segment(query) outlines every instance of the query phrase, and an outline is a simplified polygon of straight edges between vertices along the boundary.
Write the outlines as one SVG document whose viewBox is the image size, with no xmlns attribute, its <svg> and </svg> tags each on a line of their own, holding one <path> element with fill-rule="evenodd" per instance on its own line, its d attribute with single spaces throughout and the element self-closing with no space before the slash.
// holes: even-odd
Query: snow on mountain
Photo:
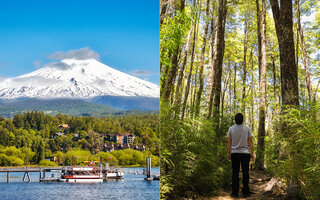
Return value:
<svg viewBox="0 0 320 200">
<path fill-rule="evenodd" d="M 157 85 L 111 68 L 94 59 L 79 60 L 75 59 L 65 59 L 59 62 L 49 64 L 35 71 L 18 77 L 6 79 L 0 82 L 0 98 L 7 99 L 12 99 L 24 97 L 31 98 L 90 98 L 100 96 L 133 96 L 152 97 L 159 98 L 160 94 L 160 89 Z"/>
</svg>

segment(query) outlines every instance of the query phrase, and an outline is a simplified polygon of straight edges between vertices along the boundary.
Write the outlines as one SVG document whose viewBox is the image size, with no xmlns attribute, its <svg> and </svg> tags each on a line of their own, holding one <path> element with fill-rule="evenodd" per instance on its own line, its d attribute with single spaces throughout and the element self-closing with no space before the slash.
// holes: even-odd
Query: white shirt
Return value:
<svg viewBox="0 0 320 200">
<path fill-rule="evenodd" d="M 227 136 L 232 140 L 231 145 L 231 153 L 243 153 L 250 154 L 248 139 L 249 137 L 253 137 L 253 135 L 249 127 L 243 124 L 237 125 L 239 124 L 236 124 L 229 128 Z"/>
</svg>

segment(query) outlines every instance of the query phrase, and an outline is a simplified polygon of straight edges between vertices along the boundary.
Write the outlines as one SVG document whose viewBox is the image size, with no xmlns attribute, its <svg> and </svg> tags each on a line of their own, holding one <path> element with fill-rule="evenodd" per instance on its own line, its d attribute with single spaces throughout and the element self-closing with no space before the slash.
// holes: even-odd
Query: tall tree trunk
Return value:
<svg viewBox="0 0 320 200">
<path fill-rule="evenodd" d="M 219 124 L 220 124 L 219 119 L 220 95 L 221 97 L 221 85 L 222 71 L 224 55 L 225 45 L 225 28 L 227 9 L 227 0 L 220 0 L 219 3 L 219 8 L 218 25 L 216 35 L 215 51 L 214 58 L 214 72 L 215 76 L 214 81 L 214 97 L 213 101 L 214 109 L 215 109 L 213 114 L 214 114 L 215 121 Z M 220 6 L 224 6 L 221 9 Z M 221 15 L 221 19 L 219 19 L 220 17 Z"/>
<path fill-rule="evenodd" d="M 247 56 L 247 52 L 248 36 L 248 11 L 247 9 L 245 19 L 244 36 L 244 49 L 243 66 L 243 84 L 242 100 L 242 104 L 241 113 L 242 111 L 244 115 L 245 113 L 246 104 L 245 106 L 246 91 L 246 85 L 247 67 L 247 59 L 246 61 Z"/>
<path fill-rule="evenodd" d="M 174 85 L 174 81 L 176 77 L 177 72 L 179 67 L 178 64 L 178 59 L 179 49 L 176 49 L 175 53 L 174 54 L 171 59 L 171 68 L 169 72 L 166 80 L 164 84 L 163 83 L 162 96 L 162 100 L 167 101 L 168 101 L 173 90 Z"/>
<path fill-rule="evenodd" d="M 235 62 L 234 68 L 234 72 L 233 87 L 234 85 L 233 92 L 234 97 L 233 100 L 233 107 L 234 113 L 235 115 L 237 108 L 237 104 L 236 106 L 237 102 L 237 89 L 236 85 L 237 77 L 237 65 Z"/>
<path fill-rule="evenodd" d="M 192 80 L 193 80 L 192 83 L 193 81 L 192 87 L 193 85 L 192 91 L 191 106 L 190 118 L 193 119 L 194 119 L 195 109 L 195 104 L 197 91 L 198 85 L 197 86 L 198 80 L 197 81 L 198 75 L 198 70 L 199 66 L 197 64 L 196 66 L 195 73 Z"/>
<path fill-rule="evenodd" d="M 295 106 L 299 106 L 298 78 L 298 73 L 297 66 L 295 62 L 295 54 L 293 32 L 293 23 L 292 4 L 292 0 L 281 0 L 279 9 L 278 0 L 270 0 L 271 5 L 274 19 L 279 46 L 280 56 L 281 83 L 282 105 Z M 286 125 L 283 123 L 283 131 Z"/>
<path fill-rule="evenodd" d="M 225 34 L 225 26 L 227 10 L 227 5 L 226 7 L 227 0 L 219 0 L 219 2 L 218 17 L 216 26 L 215 45 L 213 68 L 213 73 L 211 76 L 213 85 L 212 85 L 210 97 L 208 118 L 212 117 L 211 116 L 212 108 L 214 108 L 214 120 L 218 125 L 219 123 L 219 110 L 220 102 L 221 86 L 222 68 L 224 55 L 225 43 L 224 32 Z"/>
<path fill-rule="evenodd" d="M 259 67 L 261 63 L 261 52 L 260 54 L 261 46 L 261 20 L 260 5 L 259 0 L 256 0 L 257 16 L 257 28 L 258 44 L 258 65 Z M 260 67 L 259 68 L 259 77 L 260 75 Z M 260 81 L 260 76 L 259 79 Z"/>
<path fill-rule="evenodd" d="M 191 53 L 190 71 L 190 72 L 187 79 L 187 84 L 185 90 L 184 99 L 182 107 L 182 112 L 181 117 L 182 121 L 184 119 L 185 111 L 189 94 L 191 79 L 192 75 L 193 67 L 194 60 L 196 47 L 198 27 L 197 24 L 197 20 L 195 20 L 194 32 L 193 37 L 193 41 Z"/>
<path fill-rule="evenodd" d="M 210 30 L 209 49 L 208 55 L 209 65 L 208 75 L 209 73 L 208 82 L 208 87 L 207 94 L 208 92 L 207 98 L 207 102 L 211 102 L 212 100 L 210 101 L 211 92 L 212 84 L 213 86 L 212 78 L 209 76 L 213 74 L 213 59 L 214 41 L 214 25 L 215 27 L 213 16 L 214 18 L 213 12 L 212 14 Z"/>
<path fill-rule="evenodd" d="M 228 83 L 229 85 L 230 73 L 228 73 L 226 78 L 225 79 L 223 89 L 221 100 L 222 100 L 221 105 L 221 118 L 223 118 L 224 114 L 224 110 L 225 94 L 227 89 Z M 228 70 L 229 72 L 229 69 Z"/>
<path fill-rule="evenodd" d="M 297 0 L 298 11 L 297 15 L 298 23 L 298 31 L 300 35 L 301 43 L 302 47 L 303 59 L 303 63 L 305 67 L 305 73 L 307 89 L 308 89 L 309 101 L 312 102 L 314 98 L 313 97 L 312 87 L 310 77 L 310 69 L 309 64 L 308 57 L 306 49 L 306 46 L 304 38 L 303 30 L 301 26 L 300 13 L 300 4 L 299 0 Z M 298 50 L 298 47 L 297 48 Z"/>
<path fill-rule="evenodd" d="M 184 57 L 183 60 L 179 74 L 177 83 L 175 91 L 175 104 L 176 110 L 175 117 L 178 117 L 180 114 L 180 106 L 179 108 L 181 101 L 181 91 L 180 91 L 182 87 L 182 82 L 184 79 L 184 75 L 185 67 L 187 63 L 188 54 L 191 40 L 191 37 L 193 29 L 193 24 L 192 22 L 190 30 L 188 34 L 186 45 L 184 53 Z"/>
<path fill-rule="evenodd" d="M 231 67 L 229 62 L 229 69 L 230 77 L 229 92 L 229 114 L 232 115 L 233 114 L 232 109 L 233 109 L 232 106 L 232 87 L 231 80 L 232 72 Z"/>
<path fill-rule="evenodd" d="M 195 117 L 198 117 L 200 112 L 200 108 L 201 96 L 203 91 L 204 85 L 204 79 L 203 75 L 204 63 L 205 52 L 207 39 L 208 30 L 209 22 L 209 12 L 210 0 L 207 0 L 206 15 L 206 21 L 204 29 L 203 41 L 200 60 L 199 80 L 199 90 L 197 91 L 197 95 L 195 105 Z"/>
<path fill-rule="evenodd" d="M 281 86 L 282 106 L 282 114 L 286 113 L 287 107 L 299 107 L 299 99 L 298 76 L 298 70 L 297 65 L 295 62 L 294 35 L 293 28 L 292 0 L 280 0 L 280 8 L 279 5 L 278 0 L 270 0 L 271 5 L 274 19 L 279 46 L 280 58 Z M 288 136 L 293 134 L 292 130 L 288 127 L 286 122 L 282 120 L 281 125 L 281 131 L 283 135 Z M 294 184 L 297 183 L 297 177 L 293 177 L 288 181 Z M 294 152 L 287 152 L 289 157 L 294 156 Z M 280 152 L 284 150 L 281 148 Z M 279 159 L 280 157 L 281 153 L 279 153 Z M 291 140 L 290 142 L 295 142 Z"/>
<path fill-rule="evenodd" d="M 261 30 L 258 31 L 259 34 L 261 34 L 261 46 L 260 44 L 261 49 L 259 49 L 259 53 L 261 56 L 261 61 L 259 67 L 259 73 L 260 71 L 259 78 L 259 90 L 260 94 L 259 103 L 259 120 L 258 133 L 257 156 L 255 162 L 255 168 L 261 170 L 265 169 L 264 168 L 264 153 L 265 147 L 264 143 L 265 133 L 266 109 L 266 65 L 267 61 L 266 52 L 266 5 L 265 0 L 262 0 L 261 6 L 262 8 L 260 17 L 261 21 L 258 20 L 257 23 L 260 24 Z M 257 0 L 257 11 L 259 11 L 259 1 Z"/>
<path fill-rule="evenodd" d="M 252 95 L 251 100 L 252 101 L 251 104 L 252 105 L 251 108 L 251 114 L 252 118 L 251 125 L 252 132 L 254 132 L 255 128 L 254 123 L 255 125 L 254 112 L 254 104 L 255 100 L 254 85 L 254 68 L 253 53 L 251 48 L 251 57 L 250 55 L 251 59 L 251 90 L 252 94 L 250 95 Z"/>
<path fill-rule="evenodd" d="M 275 108 L 277 103 L 277 89 L 276 74 L 276 70 L 274 57 L 273 56 L 271 57 L 272 61 L 273 77 L 273 81 L 274 97 L 274 105 L 273 114 L 276 115 L 276 113 L 277 113 Z"/>
</svg>

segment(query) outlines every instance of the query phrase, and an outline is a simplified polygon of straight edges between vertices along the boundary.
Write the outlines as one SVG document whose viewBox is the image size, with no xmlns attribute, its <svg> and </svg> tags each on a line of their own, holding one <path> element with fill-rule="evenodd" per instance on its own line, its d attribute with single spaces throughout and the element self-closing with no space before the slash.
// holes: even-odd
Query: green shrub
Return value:
<svg viewBox="0 0 320 200">
<path fill-rule="evenodd" d="M 227 160 L 227 143 L 226 134 L 230 123 L 222 124 L 218 131 L 217 135 L 215 131 L 215 126 L 212 122 L 204 120 L 196 120 L 184 119 L 184 121 L 174 119 L 171 115 L 172 112 L 166 112 L 162 106 L 161 119 L 161 168 L 161 198 L 174 199 L 183 197 L 192 198 L 193 195 L 209 195 L 218 194 L 221 188 L 227 187 L 231 181 L 231 162 Z"/>
<path fill-rule="evenodd" d="M 274 168 L 276 174 L 279 176 L 292 183 L 299 183 L 301 186 L 305 196 L 309 199 L 320 199 L 320 157 L 320 115 L 319 117 L 320 109 L 320 104 L 316 104 L 309 107 L 310 108 L 290 109 L 286 113 L 281 119 L 287 124 L 286 130 L 287 130 L 286 134 L 281 134 L 279 140 L 281 144 L 280 152 L 280 156 L 277 168 Z M 278 145 L 275 141 L 274 145 Z"/>
<path fill-rule="evenodd" d="M 10 165 L 10 162 L 8 156 L 4 155 L 6 154 L 1 153 L 0 156 L 0 165 L 2 166 L 6 166 Z"/>
<path fill-rule="evenodd" d="M 41 160 L 39 164 L 41 166 L 57 166 L 54 162 L 47 160 Z"/>
<path fill-rule="evenodd" d="M 8 159 L 10 163 L 10 165 L 15 166 L 21 166 L 25 164 L 25 162 L 21 159 L 17 157 L 13 156 L 8 156 Z"/>
<path fill-rule="evenodd" d="M 16 148 L 17 147 L 11 146 L 7 147 L 3 150 L 3 154 L 4 153 L 8 156 L 19 156 L 20 158 L 24 158 L 23 157 L 21 150 Z"/>
</svg>

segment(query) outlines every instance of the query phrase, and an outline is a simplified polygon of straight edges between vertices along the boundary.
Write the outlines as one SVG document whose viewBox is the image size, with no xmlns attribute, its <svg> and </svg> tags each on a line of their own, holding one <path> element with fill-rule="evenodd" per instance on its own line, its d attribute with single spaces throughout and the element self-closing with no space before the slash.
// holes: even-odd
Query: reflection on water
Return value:
<svg viewBox="0 0 320 200">
<path fill-rule="evenodd" d="M 0 173 L 0 200 L 13 199 L 44 199 L 49 200 L 64 199 L 77 200 L 92 199 L 90 200 L 98 199 L 131 200 L 131 199 L 142 200 L 156 200 L 160 199 L 160 181 L 146 181 L 142 178 L 146 176 L 126 173 L 123 180 L 110 180 L 106 182 L 93 184 L 88 184 L 54 183 L 39 183 L 39 173 L 30 173 L 31 178 L 31 182 L 27 183 L 22 182 L 23 173 L 18 173 L 10 173 L 10 183 L 6 183 L 7 178 L 6 173 Z M 128 168 L 123 170 L 125 171 L 132 170 L 141 170 L 144 168 Z M 159 171 L 159 167 L 152 170 L 157 174 Z"/>
</svg>

